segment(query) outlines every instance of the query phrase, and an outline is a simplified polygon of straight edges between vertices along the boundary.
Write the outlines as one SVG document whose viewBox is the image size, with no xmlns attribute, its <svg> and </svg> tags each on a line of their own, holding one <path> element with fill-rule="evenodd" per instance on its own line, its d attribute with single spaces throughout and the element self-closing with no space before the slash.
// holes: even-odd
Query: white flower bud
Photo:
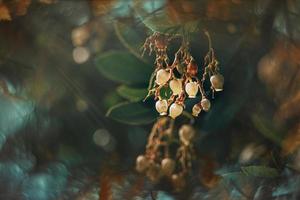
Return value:
<svg viewBox="0 0 300 200">
<path fill-rule="evenodd" d="M 175 95 L 179 95 L 182 91 L 182 80 L 178 79 L 174 79 L 170 81 L 169 85 L 171 90 L 172 90 L 174 96 Z"/>
<path fill-rule="evenodd" d="M 161 165 L 162 173 L 167 176 L 170 176 L 173 172 L 175 169 L 175 161 L 173 159 L 169 158 L 164 158 L 161 163 Z"/>
<path fill-rule="evenodd" d="M 194 136 L 195 135 L 195 131 L 193 127 L 189 125 L 183 125 L 179 130 L 179 135 L 180 141 L 186 145 L 189 145 L 190 143 L 190 142 Z"/>
<path fill-rule="evenodd" d="M 143 155 L 139 155 L 136 160 L 136 170 L 139 172 L 144 172 L 149 166 L 149 162 L 147 158 Z"/>
<path fill-rule="evenodd" d="M 202 110 L 200 105 L 199 104 L 195 104 L 192 109 L 192 115 L 196 117 L 198 116 L 201 111 Z"/>
<path fill-rule="evenodd" d="M 169 116 L 173 118 L 174 119 L 178 116 L 183 112 L 183 106 L 177 103 L 173 103 L 170 107 L 169 112 Z"/>
<path fill-rule="evenodd" d="M 156 80 L 155 82 L 159 85 L 163 85 L 169 80 L 170 76 L 170 72 L 169 72 L 164 69 L 160 69 L 156 74 Z"/>
<path fill-rule="evenodd" d="M 210 109 L 211 105 L 210 101 L 204 97 L 201 101 L 201 105 L 203 110 L 206 111 L 208 111 Z"/>
<path fill-rule="evenodd" d="M 215 91 L 222 91 L 223 89 L 224 81 L 224 77 L 220 74 L 216 74 L 210 77 L 210 81 L 212 86 Z"/>
<path fill-rule="evenodd" d="M 168 105 L 167 100 L 158 100 L 155 105 L 156 109 L 160 114 L 161 115 L 166 115 L 168 110 Z"/>
<path fill-rule="evenodd" d="M 195 98 L 198 92 L 198 86 L 197 82 L 190 82 L 186 84 L 185 89 L 186 93 L 189 95 L 189 98 Z"/>
</svg>

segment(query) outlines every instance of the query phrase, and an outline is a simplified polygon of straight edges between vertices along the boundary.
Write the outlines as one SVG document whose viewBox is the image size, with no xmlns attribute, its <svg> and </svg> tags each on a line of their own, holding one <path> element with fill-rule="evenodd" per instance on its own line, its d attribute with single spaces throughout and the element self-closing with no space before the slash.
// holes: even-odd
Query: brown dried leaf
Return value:
<svg viewBox="0 0 300 200">
<path fill-rule="evenodd" d="M 199 2 L 195 1 L 188 1 L 178 0 L 176 1 L 172 0 L 168 0 L 166 4 L 166 11 L 169 17 L 172 21 L 173 22 L 177 24 L 178 23 L 183 23 L 187 21 L 198 19 L 200 17 L 199 15 L 201 6 L 203 3 L 200 4 Z"/>
<path fill-rule="evenodd" d="M 180 23 L 192 20 L 200 19 L 201 20 L 205 19 L 210 20 L 217 20 L 226 21 L 240 18 L 240 14 L 245 14 L 245 8 L 249 5 L 246 1 L 238 0 L 212 0 L 208 1 L 178 0 L 169 0 L 166 4 L 166 11 L 169 17 L 173 22 Z"/>
<path fill-rule="evenodd" d="M 31 0 L 20 0 L 16 2 L 15 5 L 15 13 L 17 16 L 21 16 L 26 14 L 29 6 L 30 6 L 31 2 Z"/>
<path fill-rule="evenodd" d="M 112 192 L 113 183 L 121 184 L 124 180 L 124 174 L 115 171 L 115 170 L 111 168 L 113 167 L 108 165 L 109 166 L 104 166 L 102 169 L 102 174 L 100 177 L 100 187 L 99 200 L 113 200 L 113 190 Z"/>
<path fill-rule="evenodd" d="M 202 169 L 201 170 L 201 183 L 205 186 L 210 189 L 215 187 L 219 182 L 221 179 L 222 178 L 214 173 L 215 168 L 216 170 L 217 164 L 214 160 L 209 157 L 204 157 L 203 159 L 205 163 Z"/>
<path fill-rule="evenodd" d="M 266 84 L 267 87 L 270 91 L 273 96 L 280 102 L 286 102 L 286 97 L 290 98 L 297 91 L 299 91 L 300 87 L 299 65 L 300 61 L 300 46 L 289 44 L 285 41 L 279 41 L 270 53 L 263 57 L 260 62 L 258 66 L 258 75 L 262 82 Z"/>
<path fill-rule="evenodd" d="M 91 5 L 94 15 L 99 16 L 107 14 L 111 9 L 115 0 L 92 0 L 90 1 Z"/>
<path fill-rule="evenodd" d="M 235 12 L 242 12 L 242 4 L 241 0 L 234 0 L 236 1 L 228 0 L 210 0 L 212 1 L 208 1 L 206 9 L 206 16 L 210 19 L 224 20 L 225 21 L 236 19 L 240 16 Z"/>
<path fill-rule="evenodd" d="M 276 112 L 274 117 L 277 122 L 284 124 L 286 121 L 299 116 L 300 110 L 300 103 L 299 105 L 300 97 L 300 69 L 299 65 L 300 61 L 300 46 L 295 44 L 290 44 L 284 41 L 279 41 L 278 43 L 271 52 L 262 58 L 258 66 L 258 75 L 262 82 L 265 84 L 268 91 L 271 96 L 275 101 L 279 108 Z"/>
<path fill-rule="evenodd" d="M 300 91 L 294 95 L 291 95 L 291 97 L 286 99 L 286 102 L 283 102 L 280 106 L 275 115 L 275 119 L 278 121 L 285 121 L 289 119 L 299 117 L 300 115 Z"/>
<path fill-rule="evenodd" d="M 100 189 L 99 200 L 112 200 L 112 186 L 110 177 L 106 174 L 104 173 L 102 177 L 101 175 L 100 182 Z"/>
<path fill-rule="evenodd" d="M 300 123 L 298 123 L 294 128 L 290 130 L 288 135 L 287 136 L 283 141 L 282 146 L 282 155 L 286 156 L 287 155 L 295 152 L 300 146 Z"/>
<path fill-rule="evenodd" d="M 5 4 L 4 3 L 0 3 L 0 21 L 10 21 L 11 19 L 10 11 L 9 10 Z"/>
</svg>

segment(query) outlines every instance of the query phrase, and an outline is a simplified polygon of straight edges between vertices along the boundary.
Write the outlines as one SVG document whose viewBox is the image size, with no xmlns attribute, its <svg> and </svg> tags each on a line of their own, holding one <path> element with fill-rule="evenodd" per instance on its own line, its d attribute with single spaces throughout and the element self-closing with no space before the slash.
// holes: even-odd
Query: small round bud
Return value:
<svg viewBox="0 0 300 200">
<path fill-rule="evenodd" d="M 157 164 L 152 163 L 149 167 L 146 173 L 147 177 L 153 182 L 156 182 L 160 180 L 158 179 L 160 179 L 162 175 L 160 166 Z"/>
<path fill-rule="evenodd" d="M 168 110 L 168 105 L 167 100 L 158 100 L 155 105 L 156 109 L 160 114 L 161 115 L 166 115 Z"/>
<path fill-rule="evenodd" d="M 195 134 L 195 131 L 193 127 L 189 125 L 183 125 L 179 130 L 179 135 L 180 141 L 186 145 L 189 145 L 191 140 L 192 140 Z"/>
<path fill-rule="evenodd" d="M 143 172 L 148 168 L 149 164 L 149 162 L 147 158 L 143 155 L 139 155 L 136 160 L 136 170 L 139 172 Z"/>
<path fill-rule="evenodd" d="M 212 76 L 211 75 L 210 80 L 211 84 L 214 90 L 218 92 L 218 91 L 222 91 L 223 89 L 224 81 L 224 77 L 220 74 L 216 74 Z"/>
<path fill-rule="evenodd" d="M 185 89 L 186 93 L 189 95 L 189 98 L 195 98 L 198 92 L 198 86 L 197 82 L 190 82 L 186 84 Z"/>
<path fill-rule="evenodd" d="M 171 178 L 171 179 L 173 186 L 176 190 L 180 190 L 185 187 L 186 183 L 186 182 L 183 175 L 179 174 L 173 174 Z"/>
<path fill-rule="evenodd" d="M 156 80 L 155 82 L 159 85 L 163 85 L 169 80 L 170 76 L 170 72 L 169 72 L 164 69 L 160 69 L 157 73 L 156 76 Z"/>
<path fill-rule="evenodd" d="M 199 104 L 195 104 L 192 109 L 192 115 L 196 117 L 198 117 L 198 116 L 202 109 L 200 105 Z"/>
<path fill-rule="evenodd" d="M 208 111 L 210 109 L 211 105 L 210 101 L 204 97 L 201 101 L 201 105 L 203 110 L 206 111 Z"/>
<path fill-rule="evenodd" d="M 170 176 L 173 172 L 175 169 L 175 161 L 173 159 L 169 158 L 164 158 L 161 163 L 161 165 L 162 173 L 167 176 Z"/>
<path fill-rule="evenodd" d="M 183 112 L 183 106 L 177 103 L 173 103 L 170 107 L 169 112 L 169 116 L 173 118 L 174 119 L 178 116 Z"/>
<path fill-rule="evenodd" d="M 170 81 L 169 85 L 171 90 L 172 90 L 174 96 L 175 95 L 179 95 L 182 91 L 182 80 L 178 79 L 174 79 Z"/>
<path fill-rule="evenodd" d="M 196 76 L 198 72 L 198 67 L 194 59 L 191 59 L 191 60 L 187 66 L 187 73 L 191 76 Z"/>
</svg>

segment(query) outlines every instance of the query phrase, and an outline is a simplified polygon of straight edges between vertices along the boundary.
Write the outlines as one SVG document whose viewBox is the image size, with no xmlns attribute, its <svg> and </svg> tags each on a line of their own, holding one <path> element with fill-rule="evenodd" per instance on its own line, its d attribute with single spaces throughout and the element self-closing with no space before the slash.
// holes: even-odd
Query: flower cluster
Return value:
<svg viewBox="0 0 300 200">
<path fill-rule="evenodd" d="M 175 54 L 173 62 L 169 63 L 169 58 L 167 53 L 168 45 L 174 37 L 172 37 L 166 34 L 155 33 L 146 39 L 146 41 L 143 46 L 143 55 L 148 49 L 150 54 L 154 51 L 156 55 L 155 63 L 155 69 L 149 83 L 149 92 L 147 97 L 154 94 L 156 102 L 155 106 L 160 115 L 168 115 L 174 119 L 182 113 L 185 107 L 185 102 L 187 98 L 196 98 L 199 93 L 202 99 L 192 107 L 192 116 L 198 116 L 201 110 L 207 111 L 210 109 L 211 105 L 204 88 L 204 83 L 208 77 L 209 78 L 212 92 L 217 92 L 223 90 L 224 79 L 220 72 L 218 65 L 218 62 L 215 57 L 214 51 L 211 45 L 209 34 L 206 31 L 209 41 L 209 50 L 204 59 L 204 70 L 201 78 L 198 78 L 199 73 L 198 66 L 195 60 L 189 52 L 189 43 L 184 39 L 182 39 L 182 44 L 179 49 Z M 171 90 L 171 96 L 162 95 L 162 89 L 167 90 Z"/>
<path fill-rule="evenodd" d="M 136 160 L 136 170 L 141 173 L 145 173 L 148 178 L 153 182 L 157 182 L 163 177 L 167 177 L 172 183 L 175 189 L 180 190 L 185 186 L 186 179 L 185 181 L 186 176 L 191 170 L 192 165 L 192 161 L 195 159 L 195 155 L 192 142 L 195 135 L 195 131 L 191 125 L 184 124 L 180 127 L 178 131 L 178 135 L 175 135 L 174 120 L 166 117 L 162 117 L 156 122 L 153 127 L 147 143 L 145 155 L 139 155 Z M 176 147 L 174 153 L 171 146 L 175 141 L 179 141 L 180 146 L 177 149 Z"/>
</svg>

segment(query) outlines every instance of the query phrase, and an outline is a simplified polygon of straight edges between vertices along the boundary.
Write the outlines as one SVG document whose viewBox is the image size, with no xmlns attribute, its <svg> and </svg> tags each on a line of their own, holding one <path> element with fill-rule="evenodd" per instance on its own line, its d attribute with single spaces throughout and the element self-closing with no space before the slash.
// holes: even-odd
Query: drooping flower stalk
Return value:
<svg viewBox="0 0 300 200">
<path fill-rule="evenodd" d="M 173 62 L 170 62 L 167 50 L 169 45 L 175 37 L 173 37 L 167 34 L 155 33 L 147 38 L 143 46 L 143 55 L 148 50 L 150 55 L 154 51 L 156 56 L 154 64 L 155 68 L 149 84 L 147 99 L 150 95 L 154 95 L 154 99 L 157 100 L 156 109 L 161 115 L 166 115 L 168 111 L 170 117 L 175 118 L 181 115 L 186 106 L 185 105 L 187 98 L 196 98 L 199 93 L 200 95 L 200 101 L 194 105 L 191 112 L 193 116 L 198 116 L 202 110 L 207 111 L 210 109 L 211 105 L 209 98 L 204 88 L 204 84 L 207 78 L 209 79 L 211 86 L 212 94 L 223 90 L 224 78 L 220 73 L 219 64 L 215 56 L 214 50 L 213 50 L 209 33 L 205 30 L 205 34 L 208 39 L 208 51 L 204 58 L 204 68 L 202 76 L 198 77 L 200 72 L 196 61 L 191 54 L 189 50 L 189 42 L 184 38 L 182 38 L 182 43 L 177 52 L 175 53 Z M 171 95 L 162 95 L 161 91 L 162 89 L 171 90 Z M 167 111 L 166 110 L 166 101 L 167 103 Z"/>
</svg>

